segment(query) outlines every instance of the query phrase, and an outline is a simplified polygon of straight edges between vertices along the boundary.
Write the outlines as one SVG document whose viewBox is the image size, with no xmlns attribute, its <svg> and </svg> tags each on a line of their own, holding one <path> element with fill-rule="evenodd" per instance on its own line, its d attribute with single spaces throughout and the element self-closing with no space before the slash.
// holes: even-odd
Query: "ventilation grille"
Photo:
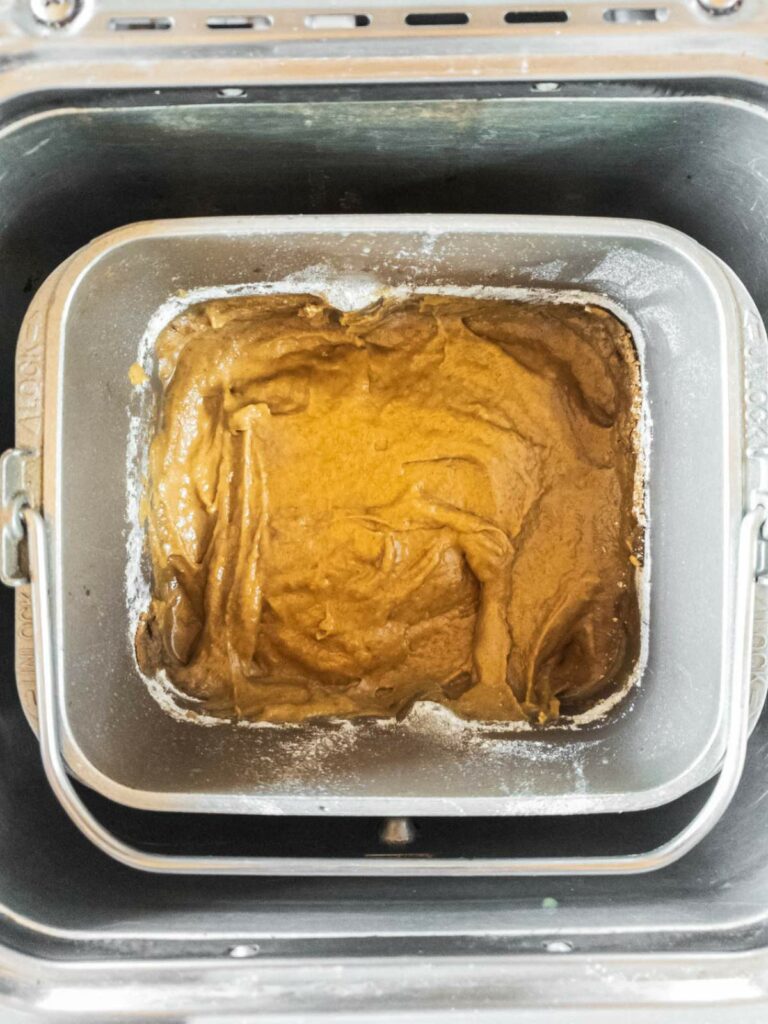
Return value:
<svg viewBox="0 0 768 1024">
<path fill-rule="evenodd" d="M 132 11 L 127 0 L 90 0 L 81 0 L 80 15 L 58 38 L 67 39 L 76 35 L 131 42 L 149 45 L 154 37 L 162 45 L 247 45 L 248 39 L 259 40 L 258 46 L 343 41 L 348 48 L 356 40 L 371 54 L 371 44 L 388 40 L 493 39 L 494 44 L 519 39 L 524 46 L 534 46 L 533 40 L 560 39 L 559 47 L 566 50 L 571 40 L 582 39 L 576 45 L 581 53 L 586 38 L 594 54 L 601 53 L 602 40 L 621 35 L 645 51 L 650 32 L 678 36 L 694 34 L 711 40 L 724 29 L 744 32 L 746 24 L 768 26 L 768 3 L 764 0 L 743 0 L 727 18 L 711 19 L 697 0 L 671 0 L 659 5 L 639 3 L 635 0 L 614 0 L 613 4 L 596 0 L 517 0 L 456 3 L 398 0 L 366 0 L 360 5 L 341 6 L 346 0 L 305 0 L 289 6 L 277 0 L 210 0 L 207 6 L 192 4 L 187 0 L 157 0 L 157 8 L 142 0 L 142 11 Z M 35 22 L 24 22 L 34 33 L 57 31 Z"/>
<path fill-rule="evenodd" d="M 354 33 L 363 30 L 393 34 L 399 26 L 402 32 L 459 32 L 463 30 L 505 33 L 535 29 L 546 30 L 549 25 L 555 31 L 561 26 L 575 20 L 582 28 L 601 23 L 623 29 L 649 27 L 669 21 L 671 7 L 626 5 L 601 8 L 596 5 L 573 9 L 557 6 L 523 6 L 505 10 L 495 5 L 458 9 L 434 10 L 405 9 L 396 7 L 363 11 L 321 11 L 304 13 L 276 7 L 271 13 L 246 14 L 219 8 L 220 12 L 196 22 L 193 10 L 175 10 L 171 13 L 148 16 L 123 16 L 110 18 L 106 26 L 110 31 L 129 32 L 190 31 L 202 28 L 208 32 L 244 34 L 250 32 L 296 33 L 301 30 L 320 36 Z"/>
</svg>

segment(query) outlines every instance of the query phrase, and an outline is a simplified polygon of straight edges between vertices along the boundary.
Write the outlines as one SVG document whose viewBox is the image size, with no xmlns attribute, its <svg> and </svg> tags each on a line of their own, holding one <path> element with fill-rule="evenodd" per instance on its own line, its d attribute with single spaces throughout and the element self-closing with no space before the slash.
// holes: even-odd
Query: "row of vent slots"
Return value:
<svg viewBox="0 0 768 1024">
<path fill-rule="evenodd" d="M 308 29 L 323 30 L 344 30 L 369 27 L 372 21 L 371 16 L 364 14 L 328 14 L 308 15 L 303 21 Z M 620 7 L 606 9 L 603 13 L 603 20 L 610 23 L 624 24 L 666 21 L 669 13 L 666 7 L 645 7 L 631 8 Z M 270 29 L 273 24 L 273 17 L 264 15 L 242 16 L 237 14 L 208 17 L 206 24 L 210 30 Z M 404 19 L 405 24 L 413 27 L 458 26 L 469 24 L 470 18 L 467 12 L 421 12 L 407 14 Z M 510 11 L 505 14 L 503 22 L 513 25 L 563 23 L 569 21 L 569 14 L 567 10 L 543 9 L 527 11 Z M 170 30 L 173 26 L 173 19 L 165 16 L 152 17 L 115 17 L 110 20 L 109 29 L 117 31 Z"/>
</svg>

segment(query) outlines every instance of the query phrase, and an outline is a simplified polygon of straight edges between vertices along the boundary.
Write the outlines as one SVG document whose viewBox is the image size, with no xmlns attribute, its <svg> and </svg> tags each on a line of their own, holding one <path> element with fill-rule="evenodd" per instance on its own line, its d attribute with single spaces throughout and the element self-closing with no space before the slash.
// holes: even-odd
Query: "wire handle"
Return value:
<svg viewBox="0 0 768 1024">
<path fill-rule="evenodd" d="M 145 851 L 128 844 L 104 827 L 84 804 L 68 776 L 61 749 L 59 702 L 60 698 L 54 655 L 46 527 L 42 513 L 28 506 L 22 510 L 29 548 L 41 754 L 46 776 L 65 811 L 80 831 L 105 853 L 127 866 L 154 873 L 205 875 L 404 876 L 532 876 L 616 875 L 644 873 L 668 866 L 689 852 L 715 825 L 728 806 L 740 780 L 746 755 L 752 642 L 758 548 L 768 513 L 761 504 L 744 514 L 739 535 L 730 689 L 733 698 L 727 702 L 726 748 L 719 776 L 705 804 L 684 828 L 671 839 L 645 853 L 596 857 L 482 858 L 365 857 L 357 858 L 170 855 Z"/>
</svg>

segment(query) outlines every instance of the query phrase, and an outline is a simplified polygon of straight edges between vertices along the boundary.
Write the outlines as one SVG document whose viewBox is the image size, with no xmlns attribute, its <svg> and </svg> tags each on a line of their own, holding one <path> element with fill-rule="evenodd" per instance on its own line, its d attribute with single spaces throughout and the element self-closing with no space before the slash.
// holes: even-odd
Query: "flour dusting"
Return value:
<svg viewBox="0 0 768 1024">
<path fill-rule="evenodd" d="M 325 264 L 316 264 L 279 281 L 216 286 L 191 290 L 171 296 L 153 315 L 139 344 L 135 362 L 147 379 L 133 389 L 126 459 L 127 518 L 128 522 L 125 588 L 130 648 L 142 615 L 149 606 L 151 595 L 150 569 L 145 554 L 145 525 L 141 508 L 147 479 L 149 450 L 157 411 L 157 389 L 153 382 L 155 342 L 163 329 L 188 307 L 212 299 L 254 295 L 309 293 L 323 297 L 334 307 L 346 311 L 361 309 L 382 298 L 402 299 L 415 293 L 553 303 L 576 303 L 607 308 L 628 327 L 638 352 L 641 370 L 641 393 L 638 397 L 638 462 L 635 491 L 636 515 L 646 528 L 644 565 L 637 568 L 637 585 L 642 617 L 640 654 L 632 674 L 618 690 L 582 714 L 566 718 L 543 730 L 525 722 L 491 723 L 463 720 L 441 705 L 426 701 L 415 704 L 402 719 L 327 720 L 320 729 L 315 723 L 234 722 L 206 714 L 194 706 L 199 703 L 174 687 L 163 671 L 149 678 L 136 666 L 154 700 L 173 718 L 205 727 L 237 727 L 241 729 L 279 729 L 282 746 L 296 744 L 296 754 L 305 766 L 354 747 L 360 737 L 359 727 L 395 736 L 406 730 L 444 748 L 473 750 L 486 756 L 502 755 L 508 743 L 515 742 L 515 756 L 538 761 L 560 760 L 578 777 L 579 771 L 572 746 L 525 741 L 521 734 L 534 733 L 543 737 L 549 729 L 576 730 L 605 718 L 640 683 L 647 658 L 650 556 L 646 511 L 648 482 L 646 476 L 651 439 L 651 422 L 645 399 L 643 336 L 634 320 L 623 307 L 600 294 L 574 289 L 443 285 L 431 287 L 387 286 L 370 274 L 341 275 Z M 554 280 L 561 269 L 557 261 L 536 268 L 537 280 Z M 426 234 L 421 254 L 428 257 L 434 248 L 437 235 Z M 608 268 L 601 264 L 590 277 L 599 279 Z M 643 290 L 642 277 L 634 289 Z M 580 746 L 595 742 L 583 739 Z"/>
</svg>

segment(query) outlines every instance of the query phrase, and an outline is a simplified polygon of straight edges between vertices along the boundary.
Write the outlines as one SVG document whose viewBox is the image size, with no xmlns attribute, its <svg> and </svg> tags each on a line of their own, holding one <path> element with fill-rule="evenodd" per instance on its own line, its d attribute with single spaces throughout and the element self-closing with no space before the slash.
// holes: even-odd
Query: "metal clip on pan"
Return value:
<svg viewBox="0 0 768 1024">
<path fill-rule="evenodd" d="M 731 700 L 727 705 L 726 748 L 719 776 L 705 804 L 683 830 L 662 845 L 643 853 L 599 857 L 483 858 L 349 858 L 310 857 L 306 858 L 194 856 L 167 855 L 141 850 L 122 841 L 102 825 L 81 800 L 68 775 L 61 751 L 60 720 L 60 697 L 54 658 L 46 525 L 42 513 L 28 506 L 18 510 L 27 535 L 34 626 L 41 753 L 46 775 L 62 806 L 83 834 L 108 855 L 133 868 L 158 873 L 224 875 L 284 875 L 291 874 L 340 876 L 491 875 L 617 875 L 649 872 L 667 866 L 686 854 L 711 830 L 728 805 L 738 785 L 746 755 L 755 586 L 758 575 L 758 550 L 768 512 L 760 503 L 745 514 L 741 524 L 737 560 L 737 580 L 731 668 Z"/>
</svg>

